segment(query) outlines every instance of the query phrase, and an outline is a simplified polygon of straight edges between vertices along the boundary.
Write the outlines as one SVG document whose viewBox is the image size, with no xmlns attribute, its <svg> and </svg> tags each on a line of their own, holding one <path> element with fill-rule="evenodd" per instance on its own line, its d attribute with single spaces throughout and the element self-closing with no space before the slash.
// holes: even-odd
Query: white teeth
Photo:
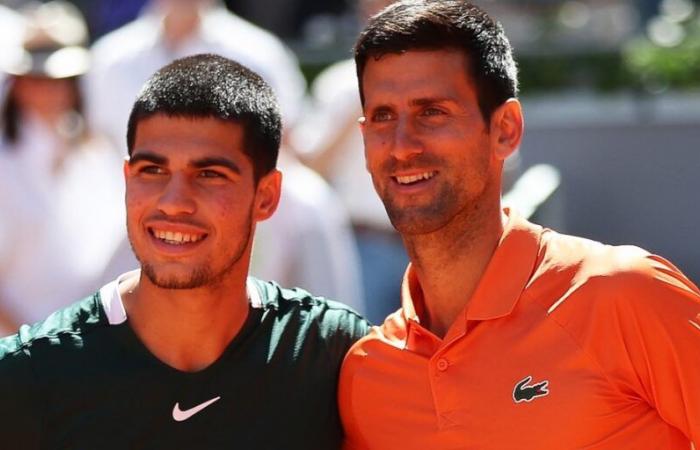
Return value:
<svg viewBox="0 0 700 450">
<path fill-rule="evenodd" d="M 435 174 L 435 172 L 423 172 L 425 173 L 415 175 L 407 176 L 399 176 L 395 177 L 396 181 L 400 184 L 409 184 L 414 183 L 418 181 L 425 180 L 432 178 Z"/>
<path fill-rule="evenodd" d="M 193 243 L 198 241 L 202 239 L 205 235 L 195 235 L 186 233 L 156 230 L 152 230 L 154 236 L 170 244 L 176 244 Z"/>
</svg>

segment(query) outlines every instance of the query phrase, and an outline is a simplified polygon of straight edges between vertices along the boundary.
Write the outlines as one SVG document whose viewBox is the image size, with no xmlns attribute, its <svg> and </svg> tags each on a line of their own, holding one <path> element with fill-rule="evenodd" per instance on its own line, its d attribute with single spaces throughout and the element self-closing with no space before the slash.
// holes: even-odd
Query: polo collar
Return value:
<svg viewBox="0 0 700 450">
<path fill-rule="evenodd" d="M 540 240 L 543 228 L 529 222 L 513 211 L 505 209 L 505 213 L 508 218 L 502 237 L 472 297 L 468 303 L 463 316 L 464 321 L 463 326 L 470 320 L 488 320 L 507 316 L 512 312 L 534 271 L 540 244 Z M 402 285 L 402 308 L 404 319 L 408 322 L 420 323 L 419 317 L 424 314 L 423 297 L 418 278 L 410 263 L 405 273 Z"/>
<path fill-rule="evenodd" d="M 137 269 L 123 274 L 113 281 L 102 287 L 99 291 L 99 299 L 106 316 L 107 320 L 110 325 L 118 325 L 127 321 L 127 316 L 121 295 L 119 285 L 127 280 L 140 277 L 141 270 Z M 264 289 L 260 281 L 252 277 L 248 277 L 246 283 L 246 288 L 249 301 L 252 307 L 258 309 L 266 306 L 277 307 L 276 296 L 274 301 L 266 301 L 262 298 L 272 298 L 268 295 L 262 296 L 261 289 Z"/>
</svg>

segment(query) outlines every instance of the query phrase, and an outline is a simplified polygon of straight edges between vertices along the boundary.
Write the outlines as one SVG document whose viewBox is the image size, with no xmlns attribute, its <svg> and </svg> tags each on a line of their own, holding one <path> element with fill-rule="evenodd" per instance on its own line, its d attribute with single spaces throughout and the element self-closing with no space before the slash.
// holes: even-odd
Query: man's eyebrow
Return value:
<svg viewBox="0 0 700 450">
<path fill-rule="evenodd" d="M 443 103 L 454 103 L 454 100 L 448 97 L 426 97 L 424 98 L 419 98 L 411 100 L 410 104 L 414 106 L 423 106 L 432 104 Z"/>
<path fill-rule="evenodd" d="M 165 165 L 168 163 L 168 159 L 166 157 L 147 151 L 139 151 L 139 152 L 130 156 L 128 160 L 128 165 L 132 166 L 139 162 L 144 161 L 159 165 Z"/>
<path fill-rule="evenodd" d="M 224 167 L 235 173 L 240 175 L 242 172 L 240 168 L 237 164 L 230 160 L 226 158 L 220 157 L 205 157 L 191 162 L 189 165 L 193 167 L 198 169 L 216 166 Z"/>
</svg>

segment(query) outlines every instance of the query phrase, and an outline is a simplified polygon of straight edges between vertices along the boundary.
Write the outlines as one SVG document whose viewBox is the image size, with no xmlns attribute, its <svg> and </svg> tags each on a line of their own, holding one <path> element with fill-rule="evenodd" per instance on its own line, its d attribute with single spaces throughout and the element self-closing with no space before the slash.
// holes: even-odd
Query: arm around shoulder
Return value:
<svg viewBox="0 0 700 450">
<path fill-rule="evenodd" d="M 354 343 L 369 333 L 371 327 L 370 323 L 359 314 L 352 309 L 342 304 L 333 301 L 327 300 L 326 311 L 324 315 L 325 320 L 323 326 L 324 330 L 323 334 L 329 337 L 333 335 L 333 339 L 328 341 L 330 351 L 337 353 L 340 362 L 344 359 L 345 355 Z"/>
</svg>

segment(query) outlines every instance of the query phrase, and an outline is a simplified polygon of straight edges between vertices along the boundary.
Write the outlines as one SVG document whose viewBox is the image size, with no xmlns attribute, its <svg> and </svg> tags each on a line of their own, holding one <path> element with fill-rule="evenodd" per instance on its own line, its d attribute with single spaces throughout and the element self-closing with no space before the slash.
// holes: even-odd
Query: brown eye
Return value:
<svg viewBox="0 0 700 450">
<path fill-rule="evenodd" d="M 427 116 L 433 116 L 444 115 L 445 113 L 444 111 L 438 108 L 436 108 L 430 107 L 432 108 L 427 108 L 423 110 L 422 115 Z"/>
<path fill-rule="evenodd" d="M 201 178 L 226 178 L 226 176 L 222 173 L 218 171 L 209 169 L 205 169 L 205 170 L 200 171 L 198 175 Z"/>
<path fill-rule="evenodd" d="M 392 120 L 394 116 L 390 111 L 386 110 L 379 110 L 372 115 L 372 121 L 375 122 L 383 122 Z"/>
<path fill-rule="evenodd" d="M 162 167 L 154 165 L 145 165 L 138 170 L 139 173 L 151 175 L 158 175 L 163 174 L 166 172 L 165 171 Z"/>
</svg>

